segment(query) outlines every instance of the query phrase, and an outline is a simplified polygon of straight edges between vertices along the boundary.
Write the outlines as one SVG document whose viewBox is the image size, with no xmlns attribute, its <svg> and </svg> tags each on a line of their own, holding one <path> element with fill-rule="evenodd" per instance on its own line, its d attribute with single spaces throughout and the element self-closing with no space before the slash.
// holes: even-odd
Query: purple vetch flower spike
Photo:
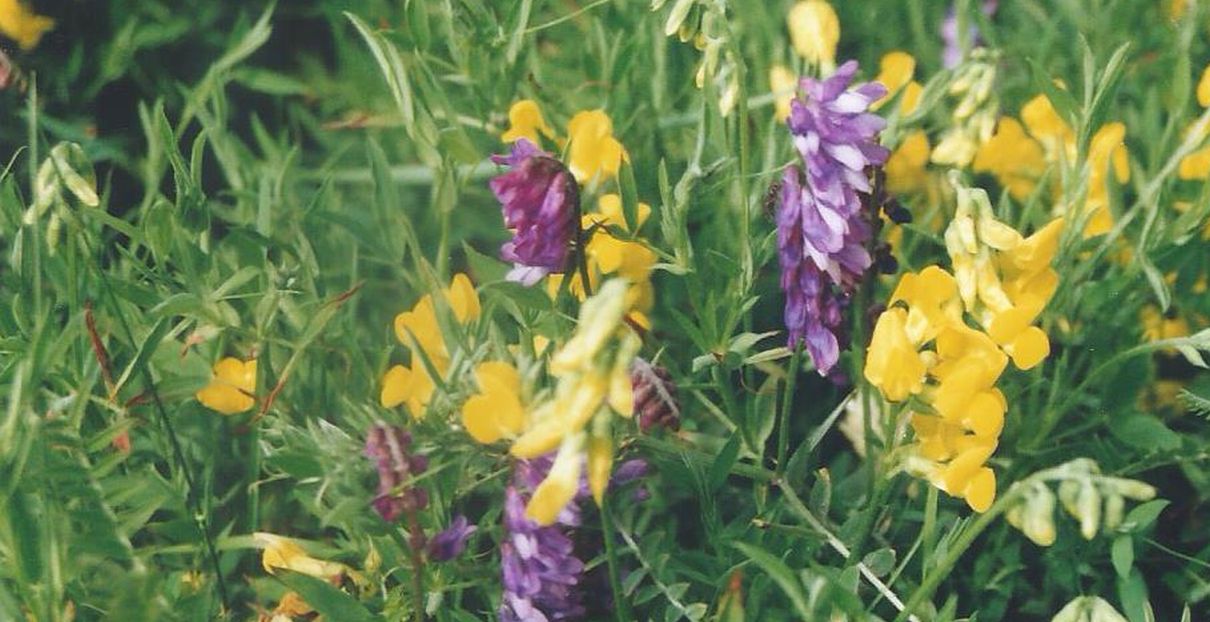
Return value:
<svg viewBox="0 0 1210 622">
<path fill-rule="evenodd" d="M 962 61 L 962 51 L 959 39 L 958 21 L 955 7 L 951 6 L 948 10 L 940 30 L 944 45 L 942 56 L 943 65 L 947 70 L 957 66 Z M 972 23 L 968 27 L 968 37 L 972 47 L 976 47 L 982 44 L 982 39 L 976 25 Z M 984 0 L 982 7 L 983 14 L 990 17 L 998 10 L 998 0 Z"/>
<path fill-rule="evenodd" d="M 505 536 L 501 546 L 501 567 L 504 592 L 498 616 L 502 622 L 544 622 L 582 618 L 585 612 L 579 585 L 584 577 L 584 563 L 574 554 L 574 543 L 564 530 L 565 526 L 559 521 L 544 528 L 525 516 L 525 508 L 529 495 L 520 490 L 523 486 L 514 484 L 506 488 L 503 517 Z"/>
<path fill-rule="evenodd" d="M 519 139 L 514 143 L 510 154 L 493 156 L 493 162 L 509 166 L 510 170 L 491 180 L 489 186 L 501 204 L 506 225 L 515 235 L 501 247 L 501 258 L 515 265 L 506 278 L 529 286 L 551 273 L 563 272 L 570 256 L 570 248 L 578 226 L 579 190 L 574 177 L 564 164 L 526 139 Z"/>
<path fill-rule="evenodd" d="M 843 332 L 843 308 L 872 262 L 868 247 L 872 237 L 871 216 L 863 207 L 860 195 L 872 192 L 868 168 L 884 164 L 890 152 L 877 143 L 877 135 L 885 126 L 885 120 L 867 111 L 872 103 L 887 93 L 884 85 L 874 82 L 850 86 L 859 66 L 855 61 L 848 61 L 826 80 L 803 78 L 800 83 L 801 95 L 793 100 L 788 125 L 804 165 L 788 167 L 783 176 L 777 222 L 781 285 L 786 295 L 785 319 L 790 347 L 804 344 L 820 374 L 828 377 L 838 362 Z"/>
<path fill-rule="evenodd" d="M 395 522 L 403 512 L 423 510 L 428 504 L 427 491 L 409 484 L 409 480 L 427 470 L 427 457 L 410 454 L 411 436 L 407 431 L 397 427 L 379 423 L 370 428 L 365 445 L 365 455 L 374 461 L 378 476 L 378 495 L 371 501 L 375 509 L 386 522 Z"/>
<path fill-rule="evenodd" d="M 469 523 L 468 519 L 463 515 L 458 515 L 451 522 L 449 527 L 435 535 L 428 544 L 428 558 L 433 561 L 442 562 L 450 560 L 458 556 L 465 550 L 469 537 L 477 531 L 477 526 Z"/>
</svg>

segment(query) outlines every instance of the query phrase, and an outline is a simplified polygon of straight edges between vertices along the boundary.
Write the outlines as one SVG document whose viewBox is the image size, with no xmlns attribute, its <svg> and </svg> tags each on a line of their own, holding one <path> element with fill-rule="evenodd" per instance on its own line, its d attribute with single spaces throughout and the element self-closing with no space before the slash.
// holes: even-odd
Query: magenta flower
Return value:
<svg viewBox="0 0 1210 622">
<path fill-rule="evenodd" d="M 489 186 L 501 204 L 506 225 L 514 232 L 514 237 L 501 247 L 501 258 L 515 265 L 506 278 L 529 286 L 551 273 L 563 272 L 568 262 L 571 244 L 576 231 L 579 208 L 578 187 L 574 177 L 564 164 L 523 137 L 514 143 L 510 154 L 491 158 L 495 163 L 508 165 L 510 170 L 491 180 Z"/>
<path fill-rule="evenodd" d="M 785 320 L 791 348 L 804 344 L 821 376 L 830 374 L 838 361 L 843 330 L 843 310 L 861 278 L 872 263 L 867 247 L 872 237 L 871 218 L 858 195 L 872 192 L 867 168 L 884 164 L 890 152 L 877 143 L 876 136 L 885 126 L 885 120 L 868 112 L 871 103 L 886 94 L 886 87 L 877 83 L 865 83 L 849 88 L 859 65 L 849 60 L 825 81 L 805 78 L 800 83 L 801 94 L 792 103 L 788 124 L 795 146 L 803 160 L 803 167 L 791 166 L 784 172 L 777 220 L 781 285 L 786 294 Z"/>
</svg>

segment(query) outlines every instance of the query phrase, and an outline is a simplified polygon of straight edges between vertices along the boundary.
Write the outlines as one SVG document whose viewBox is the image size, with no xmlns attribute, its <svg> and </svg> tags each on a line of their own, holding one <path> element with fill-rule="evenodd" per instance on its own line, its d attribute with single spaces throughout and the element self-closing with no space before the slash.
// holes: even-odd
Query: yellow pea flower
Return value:
<svg viewBox="0 0 1210 622">
<path fill-rule="evenodd" d="M 907 313 L 904 309 L 896 307 L 887 310 L 879 316 L 873 332 L 863 372 L 866 379 L 878 388 L 889 401 L 902 401 L 923 389 L 927 368 L 926 363 L 909 338 L 906 330 Z"/>
<path fill-rule="evenodd" d="M 928 178 L 927 171 L 931 147 L 926 133 L 922 130 L 915 130 L 908 134 L 888 158 L 885 167 L 888 190 L 894 194 L 908 194 L 921 191 L 926 187 Z"/>
<path fill-rule="evenodd" d="M 436 389 L 435 381 L 421 361 L 415 360 L 411 369 L 401 365 L 394 365 L 383 377 L 380 401 L 384 408 L 392 408 L 406 403 L 412 418 L 419 419 L 423 417 Z M 447 363 L 442 361 L 443 366 Z"/>
<path fill-rule="evenodd" d="M 255 405 L 254 393 L 256 384 L 257 360 L 242 361 L 231 357 L 226 357 L 213 366 L 213 377 L 209 384 L 196 393 L 196 397 L 204 406 L 225 415 L 231 415 L 247 411 Z"/>
<path fill-rule="evenodd" d="M 796 52 L 809 62 L 822 68 L 825 74 L 831 72 L 835 66 L 835 55 L 840 36 L 840 26 L 839 19 L 833 7 L 825 0 L 802 0 L 794 5 L 789 12 L 787 18 L 791 41 Z"/>
<path fill-rule="evenodd" d="M 549 525 L 553 523 L 561 511 L 573 498 L 578 489 L 581 470 L 581 454 L 584 433 L 569 436 L 563 443 L 563 447 L 557 455 L 546 478 L 538 485 L 526 508 L 526 516 L 540 525 Z"/>
<path fill-rule="evenodd" d="M 769 79 L 770 87 L 775 99 L 775 118 L 782 121 L 788 120 L 791 112 L 791 103 L 796 94 L 798 81 L 797 76 L 790 70 L 781 64 L 775 64 L 770 69 Z"/>
<path fill-rule="evenodd" d="M 489 444 L 504 438 L 514 437 L 524 428 L 525 414 L 520 397 L 521 389 L 520 373 L 510 364 L 498 361 L 487 361 L 476 366 L 474 374 L 481 391 L 467 400 L 461 411 L 463 423 L 469 435 L 480 443 Z"/>
<path fill-rule="evenodd" d="M 1178 170 L 1179 178 L 1185 180 L 1198 180 L 1210 178 L 1210 145 L 1192 152 L 1181 160 Z M 1210 125 L 1202 128 L 1199 140 L 1204 140 L 1210 133 Z M 1185 130 L 1184 136 L 1187 138 L 1198 127 L 1194 123 Z"/>
<path fill-rule="evenodd" d="M 265 532 L 255 532 L 252 538 L 257 547 L 263 549 L 262 558 L 262 565 L 266 572 L 274 574 L 276 569 L 285 569 L 327 580 L 340 576 L 349 568 L 341 563 L 322 560 L 309 556 L 303 548 L 291 539 Z"/>
<path fill-rule="evenodd" d="M 1021 119 L 1031 135 L 1039 141 L 1055 161 L 1061 156 L 1071 159 L 1075 157 L 1075 133 L 1068 123 L 1060 117 L 1048 98 L 1043 94 L 1039 94 L 1024 105 L 1021 111 Z"/>
<path fill-rule="evenodd" d="M 887 94 L 882 98 L 872 103 L 871 109 L 875 110 L 879 108 L 896 95 L 899 91 L 913 82 L 913 77 L 916 65 L 916 61 L 912 55 L 903 51 L 895 50 L 883 55 L 880 61 L 880 71 L 873 81 L 883 84 L 887 89 Z"/>
<path fill-rule="evenodd" d="M 508 113 L 510 127 L 501 136 L 502 142 L 511 143 L 523 138 L 527 139 L 536 145 L 540 145 L 539 133 L 550 139 L 554 139 L 554 132 L 547 124 L 537 103 L 532 100 L 527 99 L 518 101 L 511 106 Z"/>
<path fill-rule="evenodd" d="M 1022 200 L 1031 194 L 1045 169 L 1045 157 L 1040 144 L 1028 135 L 1018 121 L 1010 117 L 1005 117 L 1000 120 L 995 134 L 977 150 L 972 166 L 975 172 L 987 172 L 993 174 L 1015 199 Z"/>
<path fill-rule="evenodd" d="M 465 324 L 478 318 L 481 312 L 480 302 L 474 286 L 467 275 L 460 273 L 454 276 L 447 292 L 447 297 L 455 317 L 459 323 Z"/>
<path fill-rule="evenodd" d="M 957 284 L 953 276 L 937 266 L 930 266 L 918 273 L 905 273 L 888 301 L 891 304 L 901 301 L 907 303 L 908 309 L 905 321 L 905 332 L 912 343 L 918 346 L 932 340 L 946 327 L 955 322 L 960 322 L 961 308 L 956 303 Z"/>
<path fill-rule="evenodd" d="M 623 146 L 613 135 L 613 128 L 611 119 L 602 109 L 578 112 L 568 123 L 568 131 L 570 143 L 569 158 L 569 168 L 580 183 L 587 183 L 599 176 L 608 177 L 616 176 L 626 155 Z"/>
<path fill-rule="evenodd" d="M 0 33 L 12 40 L 23 50 L 30 50 L 37 46 L 44 34 L 55 27 L 55 21 L 48 17 L 38 15 L 19 0 L 0 0 Z"/>
</svg>

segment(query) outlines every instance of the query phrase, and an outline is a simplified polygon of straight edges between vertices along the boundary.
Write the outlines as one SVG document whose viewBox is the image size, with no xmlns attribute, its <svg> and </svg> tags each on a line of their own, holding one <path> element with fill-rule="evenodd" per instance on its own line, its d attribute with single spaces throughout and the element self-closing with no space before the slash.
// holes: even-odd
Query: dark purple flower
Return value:
<svg viewBox="0 0 1210 622">
<path fill-rule="evenodd" d="M 679 429 L 679 401 L 677 397 L 677 388 L 668 370 L 660 366 L 654 365 L 641 358 L 636 358 L 631 366 L 631 379 L 633 390 L 634 411 L 637 416 L 639 427 L 642 432 L 647 432 L 659 427 L 675 430 Z"/>
<path fill-rule="evenodd" d="M 802 93 L 793 101 L 788 125 L 804 165 L 787 167 L 783 177 L 777 221 L 781 285 L 786 294 L 785 320 L 791 348 L 804 343 L 820 375 L 830 375 L 839 358 L 844 306 L 872 261 L 867 247 L 872 237 L 871 218 L 858 195 L 872 192 L 867 167 L 882 165 L 890 154 L 875 138 L 886 122 L 868 111 L 870 104 L 887 93 L 884 86 L 877 83 L 865 83 L 849 88 L 859 64 L 848 60 L 827 80 L 803 79 L 800 84 Z"/>
<path fill-rule="evenodd" d="M 959 39 L 958 23 L 955 6 L 951 6 L 941 26 L 941 35 L 945 44 L 942 57 L 944 67 L 948 69 L 956 66 L 962 61 L 962 51 Z M 968 27 L 968 40 L 972 46 L 979 46 L 982 42 L 977 26 L 971 23 Z M 995 13 L 998 7 L 998 0 L 984 0 L 982 8 L 983 13 L 990 17 Z"/>
<path fill-rule="evenodd" d="M 428 544 L 428 556 L 430 560 L 441 562 L 447 561 L 460 555 L 465 549 L 470 535 L 477 531 L 477 526 L 470 524 L 467 518 L 463 515 L 459 515 L 454 518 L 449 527 L 435 535 Z"/>
<path fill-rule="evenodd" d="M 379 479 L 378 494 L 372 502 L 376 511 L 388 522 L 395 522 L 402 513 L 424 509 L 429 501 L 425 490 L 411 485 L 410 480 L 427 469 L 427 457 L 409 454 L 412 438 L 408 432 L 398 427 L 379 423 L 370 428 L 365 447 L 365 453 L 375 464 Z"/>
<path fill-rule="evenodd" d="M 490 181 L 490 188 L 502 205 L 506 226 L 514 231 L 514 237 L 501 247 L 501 258 L 515 265 L 506 278 L 530 286 L 548 274 L 564 271 L 569 257 L 569 250 L 576 231 L 579 206 L 578 186 L 573 176 L 563 163 L 525 139 L 519 139 L 514 143 L 510 154 L 493 156 L 494 163 L 508 165 L 511 169 Z"/>
</svg>

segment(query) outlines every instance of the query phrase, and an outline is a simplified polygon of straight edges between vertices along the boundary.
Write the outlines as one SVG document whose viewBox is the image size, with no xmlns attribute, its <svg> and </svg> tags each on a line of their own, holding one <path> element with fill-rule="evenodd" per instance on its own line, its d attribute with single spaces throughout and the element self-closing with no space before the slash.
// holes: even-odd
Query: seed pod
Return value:
<svg viewBox="0 0 1210 622">
<path fill-rule="evenodd" d="M 679 417 L 680 413 L 676 386 L 667 369 L 652 364 L 641 358 L 636 358 L 631 366 L 630 375 L 633 388 L 634 402 L 634 411 L 638 417 L 639 428 L 643 432 L 650 432 L 653 428 L 661 427 L 676 431 L 680 425 Z"/>
</svg>

